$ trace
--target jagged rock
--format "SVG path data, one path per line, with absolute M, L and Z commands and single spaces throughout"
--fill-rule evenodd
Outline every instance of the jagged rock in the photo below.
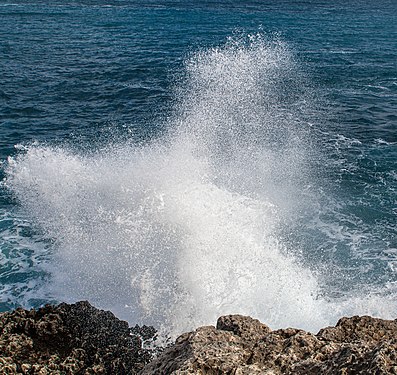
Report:
M 177 339 L 175 344 L 165 350 L 166 354 L 145 368 L 142 374 L 201 374 L 208 373 L 227 374 L 234 369 L 236 363 L 246 362 L 250 356 L 250 351 L 245 347 L 242 339 L 238 336 L 226 331 L 218 330 L 211 325 L 206 327 L 202 327 L 193 332 L 182 335 Z
M 142 340 L 150 340 L 155 336 L 155 330 L 151 327 L 135 327 L 130 329 L 127 323 L 116 318 L 111 312 L 99 310 L 93 307 L 87 302 L 79 302 L 73 305 L 63 304 L 56 306 L 46 306 L 38 310 L 30 310 L 18 309 L 13 312 L 0 314 L 0 374 L 86 374 L 137 374 L 152 357 L 153 351 L 142 348 Z
M 396 337 L 395 336 L 397 331 L 397 321 L 395 320 L 391 321 L 377 318 L 373 318 L 369 316 L 356 316 L 349 318 L 341 318 L 337 323 L 335 327 L 322 328 L 318 334 L 319 337 L 337 342 L 351 342 L 358 341 L 373 342 L 375 343 L 381 340 L 390 340 Z
M 232 332 L 246 341 L 254 343 L 265 336 L 271 331 L 269 327 L 262 323 L 258 320 L 240 315 L 226 315 L 228 316 L 223 316 L 218 319 L 216 327 L 219 330 L 228 331 Z
M 297 329 L 283 329 L 272 331 L 265 325 L 254 319 L 237 315 L 229 315 L 218 319 L 216 328 L 211 326 L 203 327 L 179 337 L 176 342 L 142 370 L 141 375 L 156 374 L 195 374 L 199 375 L 232 374 L 238 375 L 253 374 L 314 374 L 397 374 L 397 321 L 390 321 L 368 317 L 342 318 L 336 326 L 323 329 L 316 335 Z
M 271 375 L 292 374 L 302 375 L 367 374 L 397 374 L 397 320 L 391 321 L 367 317 L 342 318 L 335 327 L 325 328 L 315 335 L 296 328 L 273 330 L 255 319 L 238 315 L 221 316 L 215 326 L 206 326 L 182 335 L 153 360 L 154 355 L 162 351 L 143 349 L 143 341 L 152 342 L 156 332 L 151 326 L 129 328 L 127 323 L 119 320 L 111 313 L 95 309 L 87 301 L 71 305 L 47 306 L 37 311 L 18 309 L 13 312 L 0 314 L 0 374 L 70 374 L 85 375 L 104 374 L 177 375 L 188 374 L 213 375 L 228 374 L 232 375 L 265 374 Z

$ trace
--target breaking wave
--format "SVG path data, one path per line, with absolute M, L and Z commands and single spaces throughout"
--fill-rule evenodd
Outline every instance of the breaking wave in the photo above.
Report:
M 197 52 L 186 60 L 184 77 L 176 84 L 174 113 L 167 121 L 167 133 L 143 146 L 129 142 L 110 144 L 96 152 L 75 152 L 71 148 L 40 144 L 24 146 L 18 155 L 8 161 L 5 184 L 18 199 L 23 210 L 45 238 L 52 240 L 52 255 L 44 267 L 52 279 L 41 288 L 45 294 L 62 301 L 89 300 L 98 307 L 110 309 L 120 317 L 133 322 L 155 325 L 174 335 L 202 324 L 212 324 L 219 315 L 230 313 L 247 314 L 260 319 L 272 327 L 293 326 L 313 330 L 335 321 L 342 314 L 363 313 L 390 315 L 397 309 L 386 296 L 337 296 L 322 279 L 332 265 L 321 264 L 321 259 L 301 248 L 299 242 L 290 240 L 300 235 L 295 232 L 312 211 L 321 209 L 323 184 L 317 170 L 323 156 L 317 148 L 312 123 L 317 115 L 312 91 L 288 46 L 278 39 L 256 35 L 229 40 L 224 46 Z

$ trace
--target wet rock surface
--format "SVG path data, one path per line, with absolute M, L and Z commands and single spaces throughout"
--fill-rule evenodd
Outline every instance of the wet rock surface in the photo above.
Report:
M 342 318 L 336 326 L 323 329 L 316 335 L 297 329 L 283 329 L 272 331 L 265 325 L 254 319 L 238 315 L 230 315 L 218 319 L 216 328 L 211 326 L 203 327 L 179 337 L 175 344 L 165 350 L 160 356 L 145 367 L 141 374 L 234 374 L 238 375 L 249 374 L 386 374 L 397 374 L 397 322 L 373 318 L 366 316 L 362 317 Z
M 0 314 L 0 374 L 137 374 L 152 358 L 154 351 L 143 348 L 143 341 L 153 339 L 156 331 L 151 327 L 139 327 L 129 328 L 128 323 L 117 319 L 111 312 L 99 310 L 93 307 L 87 302 L 80 302 L 71 305 L 63 304 L 56 306 L 47 306 L 37 310 L 31 310 L 17 309 L 12 312 Z

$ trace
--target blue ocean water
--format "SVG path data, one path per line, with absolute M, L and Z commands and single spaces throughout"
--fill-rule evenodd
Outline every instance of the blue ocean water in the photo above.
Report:
M 30 1 L 0 1 L 0 157 L 2 161 L 0 201 L 0 310 L 36 306 L 49 302 L 86 299 L 132 322 L 153 324 L 175 334 L 202 324 L 212 324 L 221 313 L 241 313 L 255 316 L 273 327 L 295 326 L 313 330 L 336 321 L 341 315 L 370 314 L 392 319 L 397 315 L 397 242 L 396 231 L 397 203 L 397 3 L 393 1 L 198 1 Z

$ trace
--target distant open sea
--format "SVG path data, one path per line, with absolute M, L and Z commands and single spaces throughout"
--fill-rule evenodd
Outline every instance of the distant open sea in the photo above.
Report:
M 69 302 L 85 299 L 133 323 L 152 324 L 171 336 L 204 324 L 213 324 L 220 314 L 239 313 L 256 317 L 274 328 L 292 326 L 315 331 L 345 315 L 366 314 L 388 318 L 397 318 L 397 2 L 393 0 L 366 1 L 362 0 L 164 1 L 157 0 L 81 1 L 0 1 L 0 181 L 0 311 L 64 301 Z

